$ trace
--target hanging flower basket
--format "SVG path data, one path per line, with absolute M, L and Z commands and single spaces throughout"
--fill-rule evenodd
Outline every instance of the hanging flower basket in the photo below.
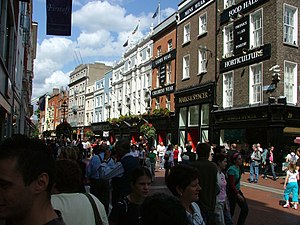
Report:
M 144 134 L 146 138 L 154 138 L 156 134 L 156 130 L 153 126 L 152 124 L 148 123 L 144 123 L 140 128 L 140 132 Z

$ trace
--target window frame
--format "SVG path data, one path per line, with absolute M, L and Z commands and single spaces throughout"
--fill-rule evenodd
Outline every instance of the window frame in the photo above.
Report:
M 233 55 L 234 47 L 234 28 L 233 23 L 231 23 L 224 27 L 223 32 L 223 58 L 225 58 L 229 57 Z M 231 46 L 231 50 L 230 51 L 228 50 L 229 48 L 228 46 L 229 42 Z M 228 36 L 232 36 L 233 37 L 229 40 Z M 228 34 L 232 33 L 231 34 L 231 35 Z M 229 30 L 231 31 L 228 31 Z
M 203 49 L 203 48 L 199 48 L 198 51 L 198 74 L 207 73 L 207 50 Z M 205 48 L 207 47 L 203 47 Z
M 290 61 L 286 60 L 284 60 L 284 96 L 286 96 L 287 103 L 294 104 L 298 103 L 297 102 L 297 78 L 298 64 L 295 62 Z M 291 100 L 286 92 L 288 89 L 286 88 L 287 84 L 287 79 L 289 76 L 289 74 L 287 74 L 287 69 L 286 71 L 287 65 L 288 64 L 292 65 L 294 66 L 293 71 L 293 81 L 288 84 L 290 86 L 292 86 L 292 98 Z
M 233 107 L 233 103 L 234 87 L 234 71 L 228 71 L 230 72 L 223 73 L 223 108 L 228 108 Z M 229 76 L 227 75 L 231 74 L 231 84 L 229 88 L 227 88 L 228 85 L 225 84 L 225 76 Z M 229 99 L 228 101 L 228 92 L 231 92 L 231 100 Z M 226 90 L 225 88 L 226 87 Z
M 207 12 L 204 13 L 199 16 L 199 27 L 198 34 L 199 36 L 204 34 L 207 33 Z M 204 24 L 202 18 L 205 18 L 205 22 Z M 205 27 L 205 29 L 201 29 L 204 27 Z
M 298 7 L 296 7 L 286 3 L 284 3 L 283 6 L 283 43 L 286 44 L 297 46 L 298 46 Z M 290 42 L 285 39 L 287 39 L 285 33 L 285 29 L 287 25 L 291 27 L 291 25 L 289 24 L 286 25 L 285 21 L 285 17 L 286 9 L 289 8 L 291 10 L 295 10 L 293 16 L 293 22 L 294 20 L 292 36 L 293 40 Z
M 182 74 L 182 80 L 189 79 L 190 77 L 190 54 L 186 54 L 188 55 L 184 55 L 183 58 L 182 71 L 183 69 Z M 186 64 L 187 60 L 186 60 L 188 57 L 188 65 Z
M 263 8 L 261 8 L 250 14 L 250 48 L 256 48 L 262 46 L 264 42 L 263 41 Z M 261 27 L 257 29 L 255 29 L 255 24 L 253 20 L 259 13 L 260 15 Z M 257 35 L 261 30 L 260 37 L 261 40 L 259 41 L 256 40 Z
M 226 9 L 234 5 L 235 5 L 235 0 L 224 0 L 224 9 Z
M 263 63 L 258 63 L 249 66 L 249 104 L 257 104 L 262 103 L 263 99 Z M 257 82 L 253 79 L 256 78 L 252 75 L 258 75 L 253 73 L 253 68 L 255 68 L 256 67 L 260 67 L 260 82 L 255 83 Z M 255 99 L 254 96 L 255 94 L 256 96 L 258 95 L 254 93 L 257 87 L 260 87 L 260 100 Z
M 191 29 L 191 25 L 192 24 L 188 23 L 184 25 L 183 30 L 183 44 L 190 42 L 191 38 L 190 35 Z

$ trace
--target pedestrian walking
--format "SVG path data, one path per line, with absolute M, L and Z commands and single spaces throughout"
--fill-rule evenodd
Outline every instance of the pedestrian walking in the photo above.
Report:
M 225 175 L 223 172 L 225 169 L 227 165 L 227 159 L 225 155 L 223 154 L 217 154 L 213 156 L 213 161 L 217 166 L 218 170 L 217 177 L 217 184 L 219 192 L 216 197 L 216 204 L 214 212 L 215 214 L 215 224 L 220 225 L 233 225 L 233 224 L 230 213 L 230 208 L 228 199 L 227 194 L 227 183 Z
M 240 188 L 240 181 L 242 173 L 241 174 L 240 166 L 242 162 L 242 157 L 240 153 L 237 152 L 233 154 L 231 158 L 232 164 L 229 168 L 227 172 L 228 180 L 229 183 L 228 188 L 228 195 L 230 206 L 230 212 L 232 217 L 233 217 L 235 210 L 236 205 L 237 203 L 240 208 L 240 213 L 238 219 L 237 225 L 244 225 L 248 214 L 248 205 L 246 200 Z
M 54 168 L 55 162 L 53 157 L 48 150 L 47 146 L 40 140 L 36 139 L 31 139 L 22 135 L 18 135 L 7 139 L 0 143 L 0 178 L 1 182 L 0 195 L 1 202 L 0 217 L 1 219 L 5 220 L 6 224 L 10 224 L 27 225 L 38 224 L 65 225 L 60 212 L 53 209 L 50 200 L 51 190 L 55 181 L 54 179 L 55 170 Z
M 297 210 L 298 206 L 298 187 L 299 173 L 296 169 L 296 161 L 290 161 L 289 166 L 288 164 L 288 169 L 286 173 L 286 177 L 284 183 L 284 199 L 286 202 L 287 203 L 282 206 L 285 208 L 289 208 L 290 206 L 289 197 L 290 199 L 290 193 L 292 193 L 292 199 L 291 206 L 292 208 Z
M 118 200 L 118 201 L 113 207 L 111 212 L 109 216 L 109 225 L 142 225 L 141 217 L 140 208 L 143 202 L 148 195 L 152 177 L 150 172 L 146 167 L 141 167 L 133 170 L 130 181 L 131 189 L 132 190 L 130 194 Z
M 252 153 L 250 157 L 250 177 L 249 182 L 252 183 L 257 183 L 259 178 L 259 167 L 261 163 L 261 151 L 258 149 L 256 144 L 253 144 L 252 147 Z M 255 174 L 255 178 L 254 176 Z
M 167 185 L 169 189 L 175 197 L 178 197 L 181 203 L 186 211 L 188 221 L 190 225 L 205 225 L 204 219 L 203 219 L 200 208 L 196 202 L 199 200 L 199 193 L 201 189 L 199 182 L 199 171 L 195 168 L 188 165 L 177 165 L 172 168 L 168 177 L 167 178 Z
M 164 157 L 166 149 L 166 147 L 165 147 L 163 142 L 160 142 L 158 146 L 157 144 L 157 150 L 159 161 L 159 169 L 163 169 L 164 165 L 163 166 L 164 162 Z
M 274 152 L 274 146 L 271 146 L 269 150 L 267 150 L 267 152 L 264 166 L 264 170 L 263 175 L 264 179 L 267 179 L 267 174 L 270 169 L 271 169 L 272 176 L 274 181 L 278 180 L 277 179 L 276 172 L 275 174 L 275 169 L 276 163 L 274 161 L 274 155 L 273 150 Z

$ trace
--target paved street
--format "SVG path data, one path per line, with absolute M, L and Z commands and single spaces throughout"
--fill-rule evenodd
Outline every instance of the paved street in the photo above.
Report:
M 290 208 L 286 209 L 279 205 L 279 201 L 283 199 L 283 184 L 284 178 L 280 177 L 277 181 L 260 179 L 257 184 L 250 183 L 246 180 L 249 178 L 249 173 L 246 173 L 242 178 L 241 182 L 242 186 L 242 190 L 244 194 L 247 199 L 249 207 L 249 212 L 247 221 L 246 225 L 300 225 L 300 209 L 296 210 Z M 166 193 L 170 193 L 164 183 L 164 171 L 156 171 L 156 177 L 153 183 L 152 188 L 152 193 L 162 191 Z M 236 208 L 236 215 L 239 212 L 238 207 Z M 235 215 L 234 220 L 235 222 L 237 219 Z

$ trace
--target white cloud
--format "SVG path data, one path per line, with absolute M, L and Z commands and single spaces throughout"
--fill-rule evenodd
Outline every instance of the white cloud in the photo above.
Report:
M 47 38 L 38 44 L 37 49 L 37 57 L 35 61 L 33 92 L 33 97 L 37 97 L 51 91 L 53 87 L 66 86 L 69 82 L 69 72 L 64 72 L 74 70 L 77 65 L 81 63 L 93 63 L 96 61 L 106 62 L 107 65 L 112 65 L 112 61 L 118 61 L 125 50 L 122 46 L 128 38 L 132 41 L 136 40 L 150 31 L 151 23 L 156 23 L 152 18 L 153 12 L 146 14 L 142 13 L 137 16 L 128 13 L 123 6 L 127 2 L 133 0 L 119 0 L 103 1 L 73 0 L 73 4 L 80 8 L 76 11 L 73 11 L 72 18 L 72 37 L 55 37 Z M 175 10 L 168 8 L 161 11 L 162 19 L 172 14 Z M 132 32 L 139 22 L 139 31 L 132 37 Z

